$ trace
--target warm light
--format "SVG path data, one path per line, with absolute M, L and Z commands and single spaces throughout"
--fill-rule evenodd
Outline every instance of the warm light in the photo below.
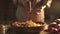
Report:
M 43 23 L 44 21 L 44 10 L 46 7 L 46 5 L 45 5 L 41 7 L 41 12 L 40 13 L 41 15 L 40 16 L 42 17 L 40 18 Z
M 1 25 L 2 27 L 3 34 L 6 34 L 7 28 L 8 30 L 9 25 Z
M 39 24 L 37 24 L 37 26 L 42 26 Z
M 5 34 L 6 26 L 2 25 L 3 33 L 4 34 Z
M 49 8 L 51 6 L 52 0 L 48 0 L 47 5 Z
M 46 5 L 42 6 L 41 11 L 41 12 L 45 10 L 43 9 L 47 6 Z
M 32 21 L 30 22 L 31 21 L 27 21 L 26 23 L 28 27 L 37 27 L 42 25 L 36 23 Z
M 38 3 L 42 0 L 36 0 L 37 4 Z

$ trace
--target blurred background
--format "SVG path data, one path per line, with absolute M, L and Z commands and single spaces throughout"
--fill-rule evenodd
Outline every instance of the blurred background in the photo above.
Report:
M 12 0 L 0 0 L 0 23 L 3 23 L 1 22 L 6 23 L 4 22 L 9 23 L 6 21 L 16 21 L 16 9 L 17 9 L 16 5 L 13 4 Z M 54 20 L 58 18 L 60 18 L 60 0 L 53 0 L 50 8 L 47 9 L 46 7 L 45 12 L 45 21 L 49 22 Z

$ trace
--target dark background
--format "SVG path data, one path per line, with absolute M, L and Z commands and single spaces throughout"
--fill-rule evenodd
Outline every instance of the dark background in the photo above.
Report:
M 13 21 L 11 20 L 15 21 L 16 19 L 15 12 L 16 14 L 16 9 L 17 7 L 13 4 L 12 0 L 0 0 L 0 21 L 6 21 L 4 22 L 9 21 Z M 53 0 L 53 1 L 50 8 L 47 9 L 46 7 L 45 12 L 45 20 L 48 21 L 46 20 L 51 20 L 51 21 L 55 19 L 60 18 L 60 0 Z
M 45 16 L 46 22 L 48 20 L 49 21 L 53 21 L 57 19 L 60 19 L 60 0 L 52 0 L 52 3 L 50 8 L 46 9 L 45 10 Z

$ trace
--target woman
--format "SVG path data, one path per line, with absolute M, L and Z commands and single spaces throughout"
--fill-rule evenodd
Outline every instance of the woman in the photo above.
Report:
M 49 3 L 50 5 L 52 0 L 13 0 L 14 4 L 18 6 L 17 8 L 16 17 L 17 17 L 19 21 L 25 21 L 30 20 L 39 22 L 41 22 L 39 21 L 44 22 L 44 17 L 45 19 L 44 14 L 44 8 L 48 7 L 46 6 L 50 7 Z

